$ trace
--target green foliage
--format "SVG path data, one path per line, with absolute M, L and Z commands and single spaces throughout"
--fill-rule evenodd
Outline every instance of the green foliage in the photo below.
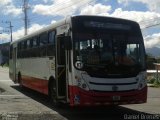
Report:
M 154 78 L 153 76 L 152 78 L 148 80 L 149 85 L 150 84 L 153 84 L 156 80 L 155 76 Z
M 154 87 L 160 87 L 160 78 L 159 80 L 155 80 L 153 84 L 156 86 Z
M 158 78 L 158 81 L 156 77 L 157 76 L 153 76 L 148 78 L 148 83 L 153 85 L 151 86 L 153 87 L 160 87 L 160 78 Z

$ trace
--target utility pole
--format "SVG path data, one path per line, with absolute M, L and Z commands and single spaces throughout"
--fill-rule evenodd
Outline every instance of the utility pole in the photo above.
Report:
M 12 37 L 12 26 L 13 28 L 11 21 L 8 21 L 9 24 L 10 34 L 11 43 L 13 38 Z
M 11 43 L 13 39 L 12 36 L 12 27 L 13 29 L 12 22 L 11 21 L 7 21 L 3 22 L 3 21 L 1 22 L 9 24 L 9 27 L 8 27 L 10 30 L 10 41 Z M 9 32 L 8 30 L 7 32 Z
M 29 8 L 28 5 L 28 0 L 23 0 L 23 5 L 22 10 L 24 13 L 24 24 L 25 26 L 24 35 L 27 35 L 28 33 L 27 28 L 28 30 L 28 14 L 27 13 Z

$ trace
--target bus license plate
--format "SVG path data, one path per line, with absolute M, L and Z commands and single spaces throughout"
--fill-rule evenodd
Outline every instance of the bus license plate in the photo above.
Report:
M 114 96 L 112 97 L 113 101 L 119 101 L 120 100 L 120 96 Z

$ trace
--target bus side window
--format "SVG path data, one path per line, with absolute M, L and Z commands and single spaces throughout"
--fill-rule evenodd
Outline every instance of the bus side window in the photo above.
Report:
M 20 58 L 21 50 L 21 42 L 19 42 L 18 45 L 17 58 Z
M 30 42 L 30 48 L 34 47 L 33 46 L 33 39 L 31 39 Z
M 34 37 L 32 42 L 32 46 L 35 47 L 39 46 L 38 45 L 38 41 L 37 43 L 38 40 L 37 39 L 39 38 L 35 37 Z
M 31 53 L 31 57 L 38 57 L 38 52 L 37 54 L 39 42 L 38 41 L 38 36 L 35 37 L 33 37 L 31 45 L 32 45 Z
M 31 48 L 30 47 L 30 40 L 27 40 L 27 49 Z
M 47 56 L 54 56 L 55 54 L 55 31 L 50 31 L 48 34 L 48 39 L 47 52 Z
M 47 32 L 45 33 L 40 34 L 40 46 L 42 46 L 48 43 L 48 37 Z
M 22 42 L 19 42 L 18 45 L 18 58 L 21 58 L 22 56 Z
M 27 58 L 27 40 L 25 40 L 24 43 L 24 47 L 23 54 L 23 58 Z
M 48 40 L 49 44 L 55 44 L 55 31 L 50 31 L 48 34 L 49 38 L 49 42 Z
M 41 58 L 42 56 L 46 56 L 46 47 L 48 46 L 46 46 L 48 43 L 48 33 L 46 32 L 41 34 L 40 35 L 39 37 L 40 45 L 39 49 L 40 53 Z
M 19 57 L 24 58 L 24 55 L 25 43 L 23 40 L 21 43 L 21 56 Z

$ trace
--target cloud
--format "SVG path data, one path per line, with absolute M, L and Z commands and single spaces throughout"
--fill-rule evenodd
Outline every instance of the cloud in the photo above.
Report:
M 0 27 L 0 34 L 3 29 L 3 27 Z
M 52 0 L 52 4 L 51 5 L 47 5 L 41 4 L 35 5 L 32 11 L 34 13 L 42 15 L 51 16 L 64 16 L 71 15 L 77 11 L 78 8 L 79 10 L 82 6 L 86 5 L 92 1 L 93 0 L 82 0 L 84 1 L 78 0 Z
M 7 14 L 11 15 L 16 16 L 21 14 L 22 12 L 21 8 L 17 8 L 13 3 L 13 0 L 0 0 L 0 7 L 1 9 L 0 13 L 5 15 L 9 15 Z
M 12 0 L 0 0 L 0 5 L 4 6 L 2 5 L 8 5 L 12 3 Z
M 147 48 L 151 48 L 156 46 L 160 46 L 160 33 L 156 33 L 156 34 L 149 35 L 144 38 L 145 47 Z
M 51 23 L 52 24 L 56 23 L 56 21 L 54 20 L 52 20 Z
M 109 12 L 110 10 L 111 12 L 111 6 L 108 6 L 100 4 L 97 4 L 93 5 L 89 5 L 82 9 L 80 13 L 82 15 L 95 15 L 100 14 L 98 15 L 103 14 L 105 13 L 105 14 Z
M 109 16 L 122 18 L 132 20 L 139 22 L 141 27 L 144 28 L 144 27 L 150 25 L 148 24 L 152 24 L 150 22 L 151 20 L 153 25 L 153 22 L 156 23 L 160 20 L 157 19 L 156 21 L 156 18 L 160 18 L 160 14 L 155 12 L 145 11 L 147 12 L 137 11 L 123 11 L 122 8 L 118 8 L 111 14 L 109 14 L 111 15 Z
M 101 15 L 105 16 L 116 17 L 120 18 L 127 19 L 139 22 L 141 27 L 141 28 L 145 28 L 147 26 L 151 24 L 155 24 L 159 23 L 159 19 L 156 18 L 160 18 L 160 14 L 156 12 L 146 11 L 129 11 L 125 10 L 125 11 L 120 8 L 115 9 L 111 14 L 110 10 L 111 12 L 111 6 L 107 5 L 97 4 L 94 5 L 89 5 L 83 8 L 80 12 L 80 14 L 91 15 Z
M 0 40 L 2 40 L 6 41 L 6 42 L 10 40 L 10 38 L 9 34 L 3 33 L 4 34 L 0 34 Z
M 24 27 L 23 27 L 18 30 L 13 32 L 13 41 L 17 40 L 23 37 L 24 37 Z M 30 28 L 28 28 L 28 34 L 30 34 L 36 31 L 38 31 L 38 30 L 43 28 L 47 26 L 48 25 L 46 25 L 32 24 Z
M 11 14 L 15 16 L 17 16 L 21 14 L 22 12 L 22 10 L 18 8 L 17 9 L 14 5 L 11 5 L 7 6 L 5 11 L 4 14 L 6 15 Z M 3 9 L 3 11 L 4 11 L 4 10 Z
M 118 4 L 119 3 L 123 5 L 130 5 L 131 2 L 138 2 L 142 3 L 146 5 L 150 11 L 153 11 L 160 12 L 160 6 L 159 8 L 160 4 L 160 0 L 153 0 L 155 1 L 151 0 L 118 0 Z
M 49 1 L 47 0 L 42 0 L 45 2 L 43 3 L 47 3 Z

